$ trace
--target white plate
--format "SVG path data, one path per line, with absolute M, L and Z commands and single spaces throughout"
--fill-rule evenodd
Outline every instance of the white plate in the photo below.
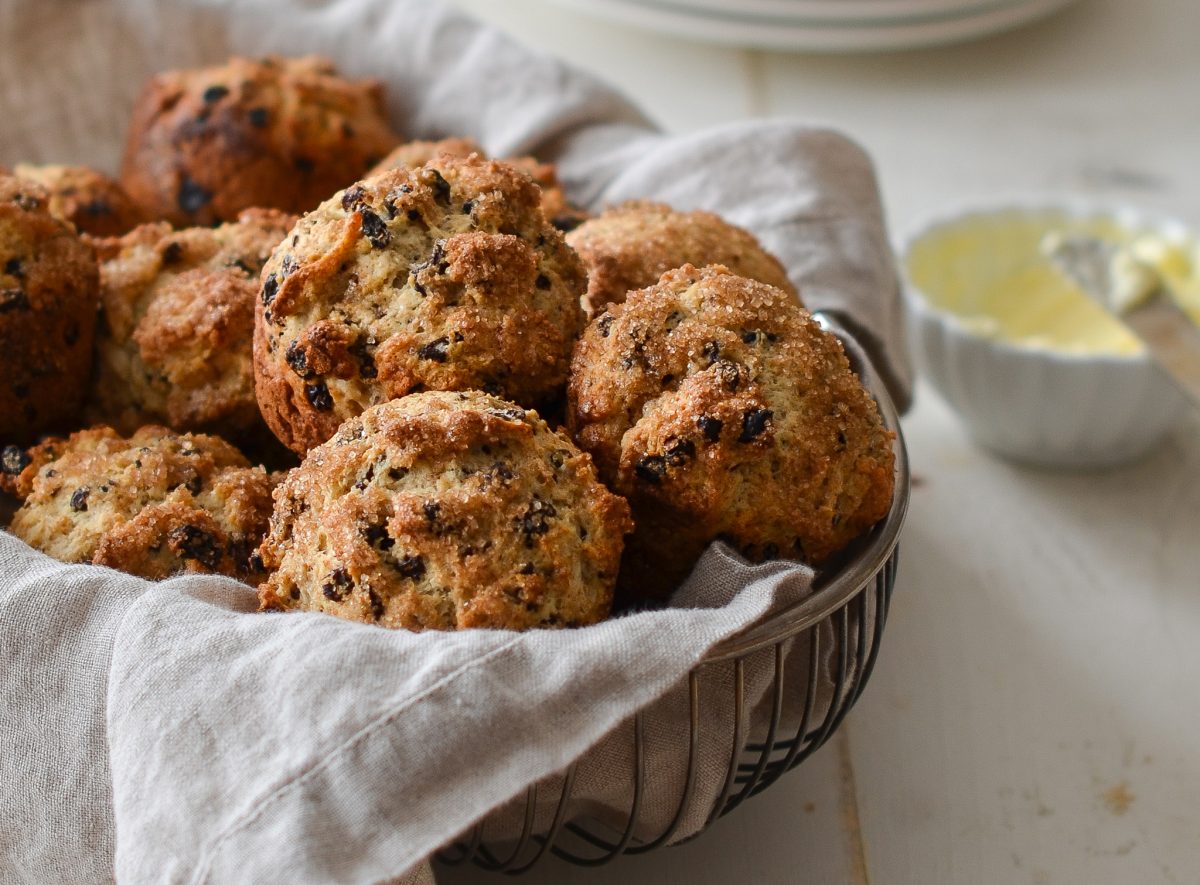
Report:
M 750 17 L 765 16 L 788 19 L 799 24 L 818 22 L 836 22 L 849 25 L 876 24 L 886 21 L 901 23 L 976 13 L 989 8 L 1018 5 L 1029 0 L 664 0 L 642 0 L 652 5 L 669 6 L 684 10 L 719 14 L 731 17 Z
M 556 0 L 560 3 L 592 14 L 675 37 L 727 45 L 790 51 L 851 52 L 908 49 L 954 43 L 1010 29 L 1048 15 L 1076 0 L 1027 0 L 988 6 L 975 12 L 907 22 L 900 20 L 882 24 L 867 22 L 848 23 L 794 19 L 764 20 L 762 16 L 707 12 L 639 0 Z

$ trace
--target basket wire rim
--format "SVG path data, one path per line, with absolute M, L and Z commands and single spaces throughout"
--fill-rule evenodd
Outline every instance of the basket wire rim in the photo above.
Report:
M 708 828 L 714 821 L 762 791 L 809 756 L 836 731 L 861 694 L 876 661 L 895 578 L 898 540 L 908 509 L 911 482 L 908 457 L 896 409 L 873 365 L 852 345 L 846 350 L 855 371 L 875 398 L 883 425 L 893 434 L 895 490 L 888 514 L 856 545 L 849 558 L 838 567 L 815 576 L 812 593 L 715 645 L 691 670 L 687 679 L 690 728 L 688 764 L 682 796 L 667 829 L 647 842 L 634 836 L 648 789 L 645 755 L 645 709 L 631 715 L 634 751 L 632 803 L 624 825 L 603 828 L 608 836 L 593 831 L 595 823 L 568 818 L 578 760 L 567 766 L 548 833 L 533 832 L 538 784 L 526 788 L 523 824 L 515 846 L 496 851 L 482 839 L 487 817 L 477 822 L 465 835 L 438 853 L 438 859 L 454 865 L 469 860 L 484 869 L 511 874 L 524 873 L 549 853 L 580 866 L 599 867 L 621 856 L 639 854 L 667 843 L 676 835 L 695 790 L 699 719 L 698 674 L 710 665 L 733 660 L 734 717 L 731 752 L 721 792 L 697 834 Z M 806 630 L 811 630 L 808 676 L 803 709 L 793 738 L 779 740 L 783 698 L 783 643 Z M 764 739 L 754 743 L 744 720 L 746 657 L 774 645 L 771 722 Z M 831 617 L 838 658 L 832 704 L 814 723 L 819 658 L 824 644 L 817 626 Z M 850 337 L 834 317 L 813 313 L 820 324 L 840 338 Z M 595 853 L 583 853 L 560 839 L 567 835 Z M 849 609 L 856 601 L 860 611 L 853 629 Z M 855 639 L 853 655 L 848 645 Z

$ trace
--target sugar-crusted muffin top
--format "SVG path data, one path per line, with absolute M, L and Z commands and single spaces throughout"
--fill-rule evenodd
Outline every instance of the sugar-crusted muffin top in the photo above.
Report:
M 49 212 L 50 195 L 40 184 L 0 174 L 0 443 L 29 441 L 42 431 L 60 429 L 77 418 L 90 373 L 98 291 L 98 271 L 94 251 L 69 224 Z
M 565 232 L 573 229 L 589 217 L 587 212 L 569 202 L 553 164 L 543 162 L 531 156 L 503 158 L 506 162 L 528 174 L 541 189 L 543 214 L 552 225 Z M 398 146 L 368 173 L 368 177 L 398 168 L 415 169 L 441 155 L 468 157 L 475 154 L 481 157 L 487 156 L 483 148 L 471 139 L 461 138 L 447 138 L 436 141 L 411 141 Z
M 623 304 L 611 305 L 588 325 L 575 352 L 568 395 L 568 426 L 577 443 L 594 456 L 601 478 L 631 502 L 637 527 L 627 560 L 630 576 L 662 574 L 663 585 L 647 579 L 650 595 L 660 595 L 682 578 L 708 542 L 722 537 L 751 559 L 782 557 L 820 564 L 887 513 L 893 486 L 891 435 L 884 427 L 871 397 L 852 370 L 839 341 L 820 327 L 789 293 L 733 274 L 725 267 L 687 267 L 667 272 L 656 285 L 632 292 Z
M 111 236 L 123 234 L 147 219 L 125 191 L 115 180 L 94 169 L 85 166 L 17 164 L 13 170 L 14 175 L 23 180 L 35 182 L 45 188 L 49 196 L 48 209 L 55 217 L 71 223 L 79 232 L 99 236 Z
M 156 580 L 178 572 L 210 572 L 254 581 L 260 573 L 249 557 L 265 531 L 271 508 L 272 477 L 260 467 L 252 467 L 238 451 L 219 438 L 197 434 L 176 434 L 163 427 L 145 426 L 126 439 L 110 428 L 101 426 L 73 433 L 67 438 L 51 438 L 26 451 L 10 446 L 0 453 L 5 488 L 25 500 L 9 527 L 11 532 L 37 549 L 65 562 L 92 562 Z
M 271 529 L 261 547 L 261 559 L 272 573 L 259 590 L 263 608 L 320 610 L 349 619 L 409 629 L 510 628 L 583 625 L 603 619 L 609 611 L 624 536 L 631 527 L 626 503 L 599 484 L 590 458 L 533 412 L 483 392 L 428 392 L 377 405 L 345 423 L 331 440 L 314 449 L 278 489 Z
M 473 139 L 452 137 L 438 140 L 418 140 L 405 142 L 398 145 L 378 163 L 370 169 L 364 177 L 371 178 L 383 173 L 399 169 L 416 169 L 441 155 L 445 155 L 463 158 L 476 154 L 483 158 L 487 156 L 485 150 Z
M 541 213 L 539 190 L 527 175 L 502 162 L 442 155 L 415 170 L 394 170 L 355 184 L 304 217 L 278 247 L 265 268 L 256 319 L 255 362 L 259 403 L 270 426 L 284 443 L 300 453 L 330 437 L 341 422 L 372 405 L 416 391 L 484 389 L 533 407 L 554 399 L 564 387 L 572 345 L 584 319 L 578 302 L 586 284 L 582 263 Z
M 233 220 L 242 209 L 267 206 L 291 212 L 304 212 L 362 175 L 394 146 L 398 139 L 387 122 L 381 84 L 374 80 L 350 80 L 339 76 L 331 61 L 320 57 L 286 58 L 271 56 L 261 59 L 233 58 L 221 66 L 164 72 L 150 79 L 134 108 L 122 169 L 122 183 L 133 199 L 153 218 L 164 218 L 179 226 L 204 225 Z
M 686 264 L 701 266 L 716 264 L 727 266 L 734 273 L 774 286 L 799 298 L 780 261 L 765 250 L 753 235 L 712 213 L 699 210 L 683 212 L 661 203 L 636 200 L 610 207 L 597 217 L 584 222 L 568 234 L 568 241 L 585 262 L 589 278 L 586 305 L 590 313 L 600 312 L 606 304 L 623 302 L 627 292 L 655 284 L 663 273 Z
M 91 421 L 108 423 L 127 433 L 146 423 L 164 423 L 177 430 L 207 430 L 237 437 L 262 424 L 254 392 L 252 356 L 253 318 L 261 268 L 296 219 L 276 210 L 246 210 L 233 222 L 214 228 L 192 228 L 176 231 L 165 223 L 143 225 L 123 237 L 95 241 L 101 264 L 102 319 L 97 333 L 95 374 L 89 411 Z

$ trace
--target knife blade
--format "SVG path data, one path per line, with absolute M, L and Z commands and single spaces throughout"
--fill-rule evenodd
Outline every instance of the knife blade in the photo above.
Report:
M 1114 244 L 1087 235 L 1047 236 L 1041 250 L 1058 269 L 1085 294 L 1106 309 L 1144 344 L 1150 357 L 1191 401 L 1200 409 L 1200 329 L 1179 305 L 1160 276 Z

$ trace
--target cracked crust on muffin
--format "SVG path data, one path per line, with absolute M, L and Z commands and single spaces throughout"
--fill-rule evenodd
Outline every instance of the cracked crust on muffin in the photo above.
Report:
M 10 446 L 0 454 L 6 489 L 24 499 L 8 530 L 32 546 L 63 562 L 87 562 L 158 580 L 180 572 L 218 573 L 255 584 L 263 576 L 252 553 L 266 531 L 275 479 L 260 467 L 252 467 L 238 451 L 219 438 L 197 434 L 176 434 L 164 427 L 146 426 L 127 438 L 103 426 L 76 432 L 68 438 L 50 438 L 25 452 Z
M 96 170 L 83 166 L 16 164 L 13 172 L 18 178 L 38 184 L 45 188 L 49 195 L 48 209 L 53 216 L 70 223 L 81 233 L 97 236 L 115 236 L 123 234 L 148 219 L 116 181 Z
M 233 58 L 221 66 L 160 73 L 148 82 L 134 108 L 120 178 L 125 189 L 150 217 L 165 219 L 177 226 L 206 226 L 235 219 L 240 211 L 259 206 L 297 213 L 310 210 L 335 191 L 353 182 L 391 150 L 398 140 L 386 119 L 382 86 L 377 80 L 344 80 L 328 60 L 315 56 L 291 59 L 271 56 L 261 60 Z
M 374 404 L 423 390 L 483 389 L 536 408 L 562 395 L 572 346 L 584 320 L 578 301 L 587 283 L 581 262 L 541 212 L 539 190 L 525 174 L 501 162 L 442 155 L 416 170 L 394 170 L 353 185 L 301 219 L 264 268 L 255 321 L 254 360 L 258 401 L 266 422 L 282 442 L 299 454 L 331 437 L 341 423 Z
M 50 195 L 38 184 L 9 176 L 0 176 L 0 370 L 0 442 L 29 442 L 42 431 L 63 429 L 78 416 L 90 375 L 98 293 L 98 271 L 94 250 L 68 223 L 53 216 L 49 210 Z
M 570 203 L 558 178 L 556 167 L 530 156 L 510 157 L 503 160 L 529 175 L 542 190 L 542 210 L 548 221 L 563 232 L 572 230 L 590 217 L 586 211 Z M 486 152 L 474 140 L 463 138 L 448 138 L 436 141 L 414 141 L 400 145 L 369 172 L 367 177 L 398 168 L 415 169 L 441 155 L 445 155 L 465 158 L 475 154 L 486 158 Z
M 637 527 L 628 544 L 622 571 L 622 590 L 632 597 L 663 598 L 684 578 L 710 541 L 722 539 L 752 561 L 786 557 L 819 566 L 887 514 L 894 490 L 892 435 L 883 425 L 873 399 L 852 370 L 838 338 L 824 331 L 790 294 L 715 266 L 698 269 L 689 265 L 665 274 L 656 285 L 632 292 L 624 303 L 611 305 L 588 325 L 575 350 L 568 393 L 568 429 L 581 448 L 594 456 L 601 479 L 630 501 Z
M 259 553 L 270 574 L 259 590 L 263 610 L 317 610 L 352 620 L 414 630 L 432 629 L 565 627 L 592 624 L 608 616 L 624 535 L 632 528 L 627 504 L 598 483 L 591 459 L 529 410 L 483 392 L 428 392 L 381 404 L 346 422 L 332 439 L 312 451 L 277 489 L 271 527 Z
M 568 241 L 584 261 L 589 278 L 585 307 L 591 315 L 604 309 L 606 304 L 624 302 L 627 292 L 655 284 L 663 273 L 686 264 L 698 266 L 721 264 L 737 274 L 773 286 L 790 294 L 799 302 L 799 295 L 779 260 L 765 250 L 751 233 L 705 211 L 677 211 L 666 205 L 647 201 L 629 201 L 607 209 L 600 215 L 581 224 L 567 235 Z
M 108 423 L 127 434 L 148 423 L 163 423 L 178 431 L 206 431 L 241 440 L 262 425 L 254 390 L 252 350 L 254 308 L 260 272 L 271 252 L 295 223 L 294 217 L 274 210 L 247 210 L 234 222 L 215 228 L 192 228 L 174 231 L 165 223 L 143 225 L 123 237 L 95 241 L 101 264 L 102 317 L 96 340 L 96 368 L 88 412 L 91 423 Z

